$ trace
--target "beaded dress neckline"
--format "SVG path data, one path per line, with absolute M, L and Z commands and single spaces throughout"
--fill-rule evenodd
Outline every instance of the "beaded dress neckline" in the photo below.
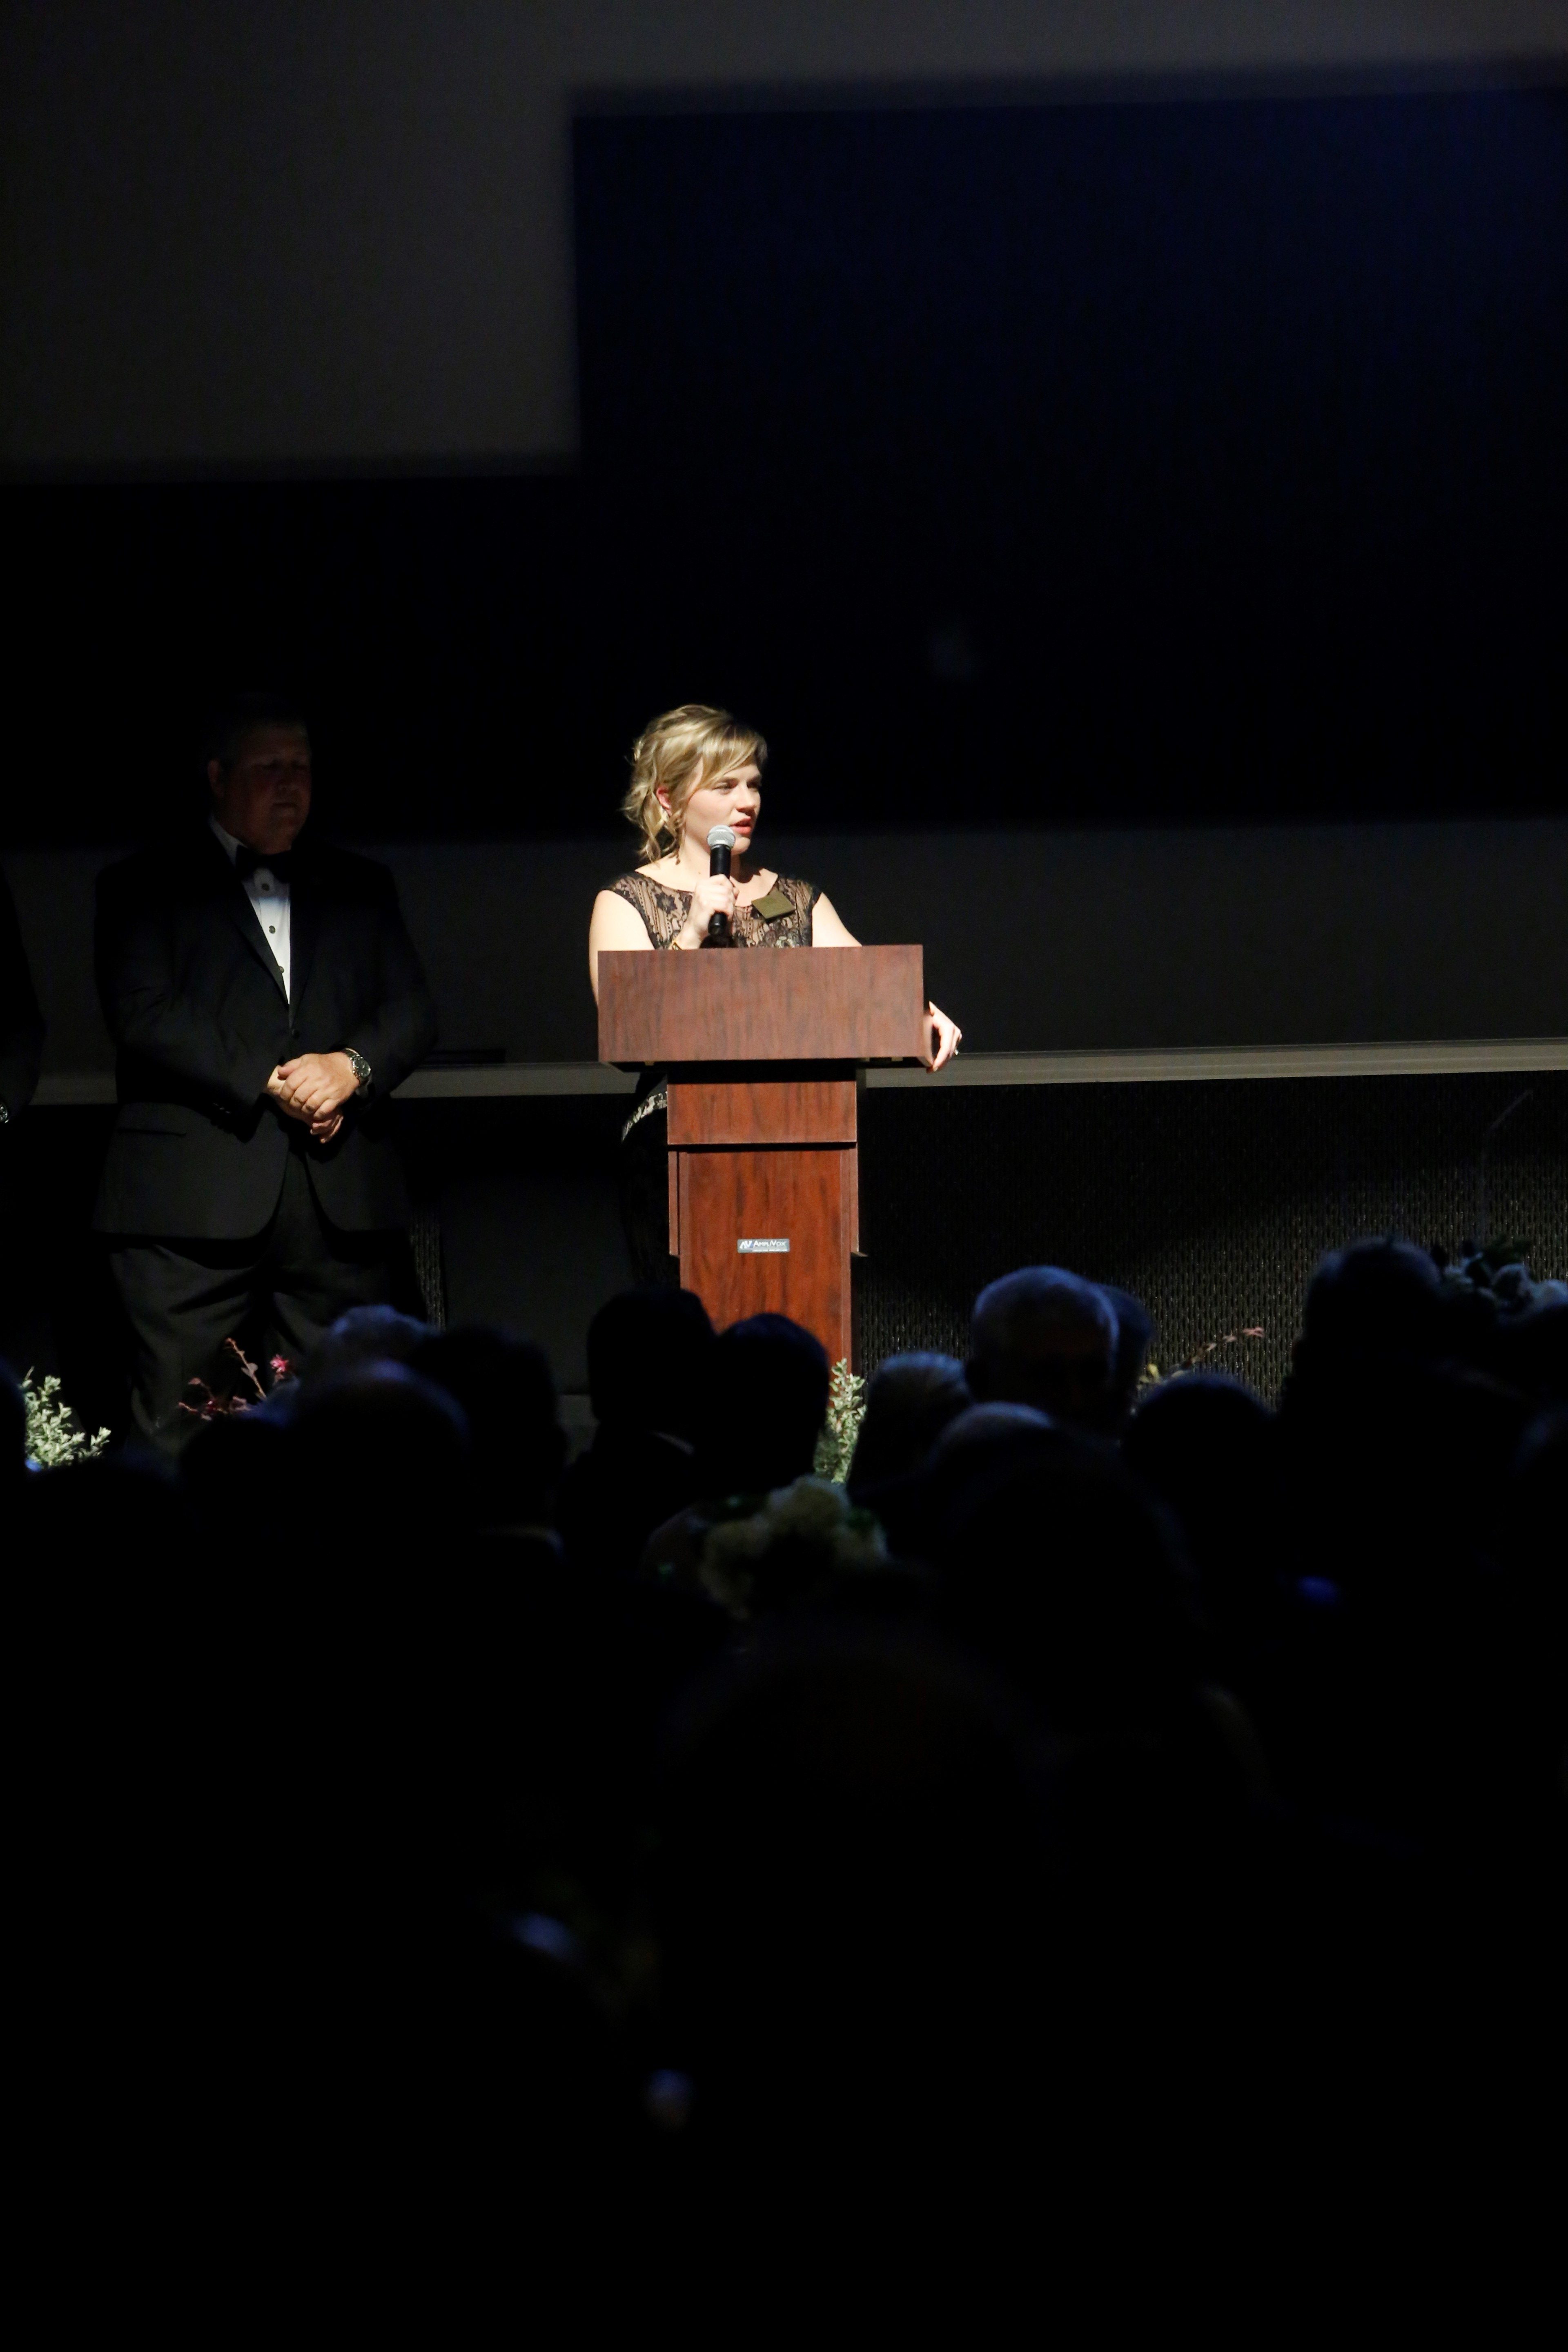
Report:
M 808 881 L 780 875 L 761 899 L 739 903 L 734 928 L 737 947 L 789 947 L 811 945 L 811 910 L 821 893 Z M 644 872 L 620 876 L 609 887 L 637 909 L 655 950 L 670 949 L 688 919 L 693 894 L 656 881 Z

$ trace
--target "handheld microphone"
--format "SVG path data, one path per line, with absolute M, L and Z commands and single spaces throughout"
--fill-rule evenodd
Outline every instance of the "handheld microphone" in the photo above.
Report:
M 710 828 L 707 835 L 710 859 L 710 869 L 711 876 L 729 875 L 731 869 L 731 852 L 738 837 L 732 828 L 721 824 Z M 730 916 L 717 910 L 710 919 L 704 947 L 733 947 L 735 943 Z

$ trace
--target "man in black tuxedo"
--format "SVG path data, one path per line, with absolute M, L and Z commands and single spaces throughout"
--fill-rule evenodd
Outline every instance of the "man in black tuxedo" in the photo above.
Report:
M 185 835 L 106 871 L 98 885 L 98 988 L 117 1051 L 119 1111 L 94 1213 L 134 1336 L 132 1412 L 140 1432 L 161 1448 L 175 1447 L 193 1423 L 180 1410 L 194 1378 L 214 1378 L 225 1339 L 264 1318 L 267 1347 L 298 1364 L 348 1307 L 387 1300 L 410 1204 L 388 1127 L 388 1097 L 435 1042 L 435 1009 L 384 868 L 340 850 L 299 842 L 312 800 L 308 729 L 292 706 L 256 696 L 237 706 L 216 733 L 207 771 L 212 811 Z

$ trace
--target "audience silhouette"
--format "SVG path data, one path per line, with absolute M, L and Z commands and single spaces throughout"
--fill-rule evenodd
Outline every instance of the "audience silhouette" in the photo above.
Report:
M 684 2218 L 803 2179 L 838 2197 L 871 2179 L 945 2195 L 1026 2163 L 1063 2242 L 1187 2244 L 1220 2210 L 1259 2244 L 1287 2240 L 1329 2182 L 1347 2238 L 1442 2202 L 1484 2147 L 1524 2155 L 1516 2102 L 1551 2034 L 1552 1924 L 1564 1851 L 1568 1305 L 1551 1286 L 1471 1277 L 1400 1243 L 1367 1242 L 1327 1259 L 1308 1288 L 1293 1367 L 1277 1411 L 1230 1378 L 1144 1375 L 1152 1324 L 1138 1301 L 1049 1266 L 1009 1274 L 976 1300 L 971 1357 L 896 1356 L 872 1375 L 847 1493 L 812 1475 L 829 1379 L 819 1342 L 778 1315 L 715 1332 L 689 1294 L 642 1290 L 609 1301 L 589 1329 L 594 1441 L 570 1465 L 549 1363 L 524 1339 L 359 1310 L 256 1410 L 212 1418 L 171 1473 L 119 1455 L 23 1475 L 20 1392 L 1 1385 L 24 1674 L 37 1694 L 52 1816 L 22 1841 L 79 2003 L 83 1957 L 108 1916 L 124 1960 L 115 1998 L 82 2041 L 83 2090 L 141 2001 L 187 2098 L 236 2002 L 258 2021 L 229 2079 L 270 2067 L 355 2163 L 504 2240 L 519 2196 Z

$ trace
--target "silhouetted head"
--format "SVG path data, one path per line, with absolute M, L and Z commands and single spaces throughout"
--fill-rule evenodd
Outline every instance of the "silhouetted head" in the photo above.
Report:
M 735 1323 L 717 1338 L 710 1358 L 698 1445 L 700 1491 L 708 1495 L 762 1493 L 787 1485 L 811 1470 L 826 1409 L 831 1374 L 825 1349 L 815 1337 L 784 1315 L 763 1314 Z
M 291 1508 L 304 1545 L 319 1542 L 324 1567 L 353 1565 L 373 1576 L 384 1563 L 366 1554 L 366 1536 L 395 1543 L 405 1536 L 421 1539 L 466 1517 L 470 1450 L 468 1428 L 460 1409 L 445 1391 L 398 1364 L 382 1362 L 339 1373 L 303 1391 L 288 1433 Z
M 1537 1524 L 1543 1538 L 1549 1535 L 1554 1521 L 1559 1535 L 1568 1513 L 1568 1407 L 1559 1407 L 1532 1421 L 1521 1439 L 1513 1465 L 1514 1490 L 1527 1498 L 1532 1510 L 1538 1510 Z
M 485 1527 L 539 1525 L 548 1518 L 553 1488 L 564 1458 L 566 1440 L 558 1420 L 556 1389 L 548 1361 L 539 1347 L 489 1327 L 469 1326 L 427 1336 L 411 1356 L 410 1369 L 457 1402 L 467 1422 L 471 1440 L 475 1517 Z
M 1428 1358 L 1438 1351 L 1444 1327 L 1441 1275 L 1428 1253 L 1395 1239 L 1360 1241 L 1322 1259 L 1307 1291 L 1296 1360 L 1303 1369 L 1312 1363 L 1345 1368 Z
M 179 1457 L 180 1485 L 209 1536 L 257 1562 L 276 1538 L 275 1506 L 285 1475 L 284 1418 L 271 1412 L 250 1411 L 216 1416 L 199 1424 Z
M 339 1317 L 317 1343 L 305 1365 L 296 1368 L 304 1382 L 310 1386 L 374 1363 L 406 1363 L 430 1334 L 430 1327 L 388 1305 L 370 1305 L 353 1307 Z
M 932 1446 L 932 1464 L 944 1478 L 969 1475 L 981 1462 L 1000 1459 L 1003 1454 L 1029 1447 L 1058 1433 L 1058 1424 L 1037 1408 L 1018 1403 L 996 1402 L 970 1404 L 944 1426 Z
M 1250 1595 L 1262 1604 L 1274 1594 L 1281 1564 L 1278 1537 L 1276 1427 L 1274 1413 L 1242 1383 L 1220 1372 L 1184 1373 L 1155 1388 L 1141 1405 L 1121 1444 L 1127 1465 L 1173 1511 L 1208 1599 L 1245 1609 Z
M 1562 1676 L 1564 1633 L 1568 1631 L 1568 1576 L 1563 1573 L 1563 1529 L 1568 1524 L 1568 1408 L 1560 1407 L 1537 1418 L 1526 1430 L 1519 1445 L 1500 1515 L 1498 1549 L 1516 1579 L 1546 1601 L 1544 1613 L 1554 1630 L 1548 1649 L 1552 1671 Z
M 1114 1308 L 1102 1289 L 1061 1268 L 1039 1266 L 1021 1269 L 993 1283 L 976 1299 L 973 1314 L 968 1383 L 977 1402 L 1012 1402 L 1033 1406 L 1055 1418 L 1099 1427 L 1107 1415 L 1113 1391 L 1118 1331 Z
M 1500 1374 L 1542 1408 L 1568 1406 L 1568 1302 L 1556 1296 L 1562 1285 L 1538 1286 L 1536 1299 L 1521 1312 L 1501 1321 L 1497 1331 L 1493 1360 Z
M 1111 1381 L 1110 1418 L 1116 1428 L 1123 1428 L 1134 1409 L 1138 1387 L 1154 1335 L 1153 1318 L 1138 1297 L 1112 1284 L 1097 1285 L 1109 1303 L 1116 1318 L 1117 1333 Z
M 1162 1382 L 1148 1392 L 1123 1443 L 1124 1451 L 1160 1492 L 1166 1492 L 1170 1479 L 1188 1471 L 1194 1481 L 1210 1475 L 1209 1463 L 1216 1462 L 1221 1472 L 1238 1448 L 1272 1426 L 1273 1415 L 1255 1392 L 1232 1375 L 1217 1371 L 1190 1371 Z
M 1028 1406 L 1000 1402 L 968 1405 L 941 1429 L 923 1467 L 902 1480 L 885 1481 L 867 1500 L 883 1523 L 893 1555 L 902 1562 L 935 1564 L 944 1516 L 952 1496 L 1001 1463 L 1065 1442 L 1065 1433 L 1044 1414 Z
M 847 1484 L 857 1494 L 890 1478 L 908 1475 L 922 1466 L 941 1432 L 972 1402 L 963 1365 L 957 1359 L 939 1353 L 913 1352 L 888 1357 L 871 1375 L 866 1390 L 865 1412 Z
M 1058 1729 L 1073 1732 L 1124 1731 L 1152 1721 L 1193 1684 L 1196 1669 L 1196 1628 L 1190 1583 L 1178 1534 L 1169 1517 L 1103 1443 L 1058 1432 L 1031 1446 L 975 1456 L 973 1475 L 945 1496 L 937 1549 L 944 1621 L 953 1633 L 1017 1682 Z
M 591 1402 L 596 1421 L 605 1427 L 652 1430 L 694 1441 L 710 1402 L 706 1392 L 714 1334 L 706 1310 L 694 1292 L 645 1287 L 624 1292 L 607 1301 L 592 1318 L 587 1334 L 587 1359 Z
M 1023 1962 L 1039 1862 L 1035 1803 L 1009 1713 L 984 1677 L 927 1645 L 858 1633 L 834 1639 L 815 1628 L 810 1640 L 773 1636 L 679 1723 L 666 1790 L 658 1890 L 666 1958 L 667 2018 L 692 2056 L 699 2128 L 721 2140 L 768 2149 L 868 2132 L 898 2147 L 910 2129 L 942 2141 L 951 2098 L 985 2100 L 1019 2055 L 1015 2037 L 1024 2004 L 1038 1996 Z M 975 2054 L 984 2048 L 1002 2059 L 997 2071 Z

